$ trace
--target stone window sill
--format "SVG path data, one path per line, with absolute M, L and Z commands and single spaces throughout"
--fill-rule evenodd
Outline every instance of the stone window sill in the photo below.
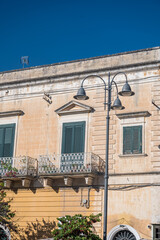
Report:
M 140 154 L 123 154 L 117 155 L 122 158 L 125 157 L 123 158 L 128 157 L 144 157 L 149 156 L 147 154 L 144 153 Z

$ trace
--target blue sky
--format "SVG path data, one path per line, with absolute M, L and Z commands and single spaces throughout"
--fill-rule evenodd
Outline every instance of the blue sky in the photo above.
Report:
M 21 56 L 29 56 L 29 67 L 33 66 L 49 64 L 104 55 L 153 47 L 160 46 L 160 0 L 26 0 L 0 0 L 0 7 L 1 11 L 0 18 L 0 71 L 5 71 L 22 68 L 20 61 Z

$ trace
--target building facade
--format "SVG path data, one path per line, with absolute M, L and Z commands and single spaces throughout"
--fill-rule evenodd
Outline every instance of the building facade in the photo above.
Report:
M 131 97 L 120 97 L 125 110 L 110 110 L 109 153 L 109 184 L 108 207 L 108 240 L 125 239 L 131 240 L 160 238 L 160 138 L 159 134 L 160 128 L 160 112 L 158 106 L 160 106 L 160 47 L 154 48 L 62 63 L 16 70 L 0 73 L 0 136 L 1 180 L 5 185 L 8 197 L 14 198 L 11 204 L 16 213 L 16 221 L 24 229 L 28 221 L 34 223 L 37 219 L 40 223 L 44 219 L 50 221 L 55 221 L 59 217 L 69 214 L 81 213 L 86 215 L 102 213 L 102 221 L 96 225 L 96 232 L 102 237 L 103 231 L 104 197 L 104 179 L 106 140 L 106 112 L 103 105 L 104 101 L 104 84 L 96 75 L 101 76 L 107 83 L 109 71 L 112 79 L 117 72 L 125 72 L 129 83 L 135 95 Z M 85 101 L 80 101 L 73 98 L 85 77 L 90 75 L 83 84 L 89 99 Z M 125 83 L 124 74 L 118 74 L 115 78 L 119 91 Z M 17 168 L 16 176 L 8 176 L 4 164 Z M 116 89 L 113 85 L 112 94 L 112 103 L 116 97 Z

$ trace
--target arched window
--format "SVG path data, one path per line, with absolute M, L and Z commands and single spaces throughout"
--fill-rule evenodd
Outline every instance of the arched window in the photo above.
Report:
M 1 224 L 0 225 L 0 239 L 3 240 L 11 240 L 11 238 L 10 234 L 9 229 Z
M 115 227 L 109 232 L 108 236 L 108 240 L 140 240 L 140 237 L 136 230 L 130 226 L 126 225 L 119 225 Z

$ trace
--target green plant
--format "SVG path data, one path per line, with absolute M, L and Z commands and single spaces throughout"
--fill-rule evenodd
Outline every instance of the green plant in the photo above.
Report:
M 80 214 L 77 214 L 73 216 L 65 215 L 67 216 L 58 218 L 56 219 L 60 222 L 56 225 L 59 227 L 52 232 L 54 239 L 55 240 L 101 240 L 101 239 L 96 233 L 95 235 L 93 224 L 97 222 L 100 222 L 100 218 L 101 214 L 94 215 L 92 214 L 89 216 L 84 216 Z
M 14 231 L 16 231 L 16 227 L 17 228 L 14 224 L 12 220 L 15 215 L 15 212 L 12 211 L 11 208 L 10 204 L 12 200 L 13 199 L 7 199 L 6 201 L 6 193 L 3 188 L 4 186 L 4 184 L 2 183 L 0 183 L 0 224 L 7 226 L 8 228 Z
M 10 177 L 15 177 L 18 171 L 15 167 L 12 167 L 12 165 L 7 163 L 1 162 L 2 167 L 5 169 L 6 169 L 6 171 L 5 176 Z

